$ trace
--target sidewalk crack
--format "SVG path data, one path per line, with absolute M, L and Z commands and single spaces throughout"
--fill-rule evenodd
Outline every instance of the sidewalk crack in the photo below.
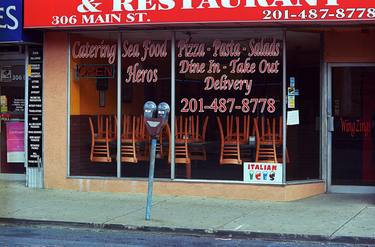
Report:
M 116 219 L 117 218 L 124 217 L 128 215 L 132 214 L 138 211 L 143 210 L 147 207 L 143 206 L 141 207 L 136 209 L 129 212 L 125 214 L 124 214 L 108 219 L 101 224 L 104 225 L 111 221 Z M 175 197 L 165 199 L 160 201 L 156 202 L 153 203 L 152 206 L 156 206 L 157 205 L 168 201 L 169 200 L 174 199 L 172 198 L 176 198 L 179 196 L 173 196 Z
M 233 218 L 235 219 L 232 219 L 225 223 L 215 227 L 216 230 L 220 230 L 220 228 L 221 228 L 228 224 L 232 222 L 234 222 L 239 219 L 249 214 L 247 213 L 246 213 L 239 215 L 240 216 Z M 235 229 L 238 230 L 240 229 Z
M 359 215 L 365 210 L 369 207 L 366 206 L 363 208 L 357 213 L 350 218 L 345 222 L 337 229 L 329 236 L 329 240 L 330 239 L 339 231 L 351 221 Z

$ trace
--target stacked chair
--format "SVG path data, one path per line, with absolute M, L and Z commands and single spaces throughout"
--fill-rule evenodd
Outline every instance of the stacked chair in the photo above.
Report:
M 95 129 L 94 124 L 92 117 L 89 117 L 89 121 L 91 134 L 91 142 L 90 157 L 90 161 L 94 162 L 109 163 L 113 161 L 110 154 L 110 145 L 109 116 L 97 116 L 97 124 Z
M 224 125 L 219 117 L 217 115 L 217 121 L 219 129 L 220 139 L 220 158 L 219 163 L 222 165 L 231 165 L 233 164 L 238 165 L 242 165 L 241 155 L 240 148 L 240 139 L 242 142 L 245 137 L 240 134 L 240 120 L 238 116 L 234 117 L 235 116 L 226 116 L 226 124 Z M 224 127 L 226 128 L 224 132 Z
M 256 152 L 256 162 L 269 162 L 282 163 L 283 158 L 282 157 L 283 135 L 283 117 L 270 117 L 268 118 L 262 117 L 258 118 L 255 118 L 254 121 L 257 143 Z M 286 149 L 286 162 L 288 163 L 290 162 L 288 149 Z

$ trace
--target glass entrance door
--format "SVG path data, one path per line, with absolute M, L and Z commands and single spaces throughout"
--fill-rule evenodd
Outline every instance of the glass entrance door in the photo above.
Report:
M 331 170 L 330 174 L 332 187 L 339 186 L 356 186 L 373 190 L 375 185 L 375 65 L 373 66 L 343 66 L 331 68 L 331 113 L 333 117 L 334 130 L 331 136 L 332 149 Z M 354 191 L 349 189 L 348 191 Z
M 25 159 L 24 136 L 24 120 L 25 98 L 25 61 L 20 59 L 10 60 L 0 59 L 0 175 L 5 174 L 24 174 L 25 170 L 24 163 Z

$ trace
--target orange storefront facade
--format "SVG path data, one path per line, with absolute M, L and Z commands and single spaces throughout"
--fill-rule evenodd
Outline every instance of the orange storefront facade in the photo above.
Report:
M 338 1 L 310 1 L 287 4 L 292 1 L 245 1 L 236 8 L 234 1 L 203 1 L 199 3 L 166 1 L 140 3 L 131 6 L 113 1 L 112 7 L 98 1 L 74 1 L 60 10 L 50 7 L 51 3 L 33 1 L 33 10 L 25 14 L 25 27 L 44 30 L 43 69 L 43 170 L 45 187 L 86 191 L 145 193 L 147 189 L 149 138 L 143 122 L 143 104 L 148 100 L 168 102 L 172 109 L 170 119 L 158 140 L 154 191 L 158 194 L 219 197 L 252 200 L 290 201 L 327 192 L 356 192 L 374 193 L 375 179 L 375 106 L 373 102 L 375 66 L 375 32 L 373 6 L 355 6 L 355 2 L 342 4 Z M 45 15 L 33 20 L 35 8 L 45 5 Z M 139 22 L 127 24 L 132 15 Z M 242 11 L 253 13 L 247 20 Z M 166 19 L 170 10 L 170 24 Z

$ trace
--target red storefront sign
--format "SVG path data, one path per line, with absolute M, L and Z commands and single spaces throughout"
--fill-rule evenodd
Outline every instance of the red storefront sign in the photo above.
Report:
M 97 26 L 143 24 L 202 23 L 247 22 L 314 22 L 343 21 L 375 21 L 375 0 L 72 0 L 68 1 L 56 0 L 24 0 L 25 13 L 24 14 L 24 28 L 54 27 Z

